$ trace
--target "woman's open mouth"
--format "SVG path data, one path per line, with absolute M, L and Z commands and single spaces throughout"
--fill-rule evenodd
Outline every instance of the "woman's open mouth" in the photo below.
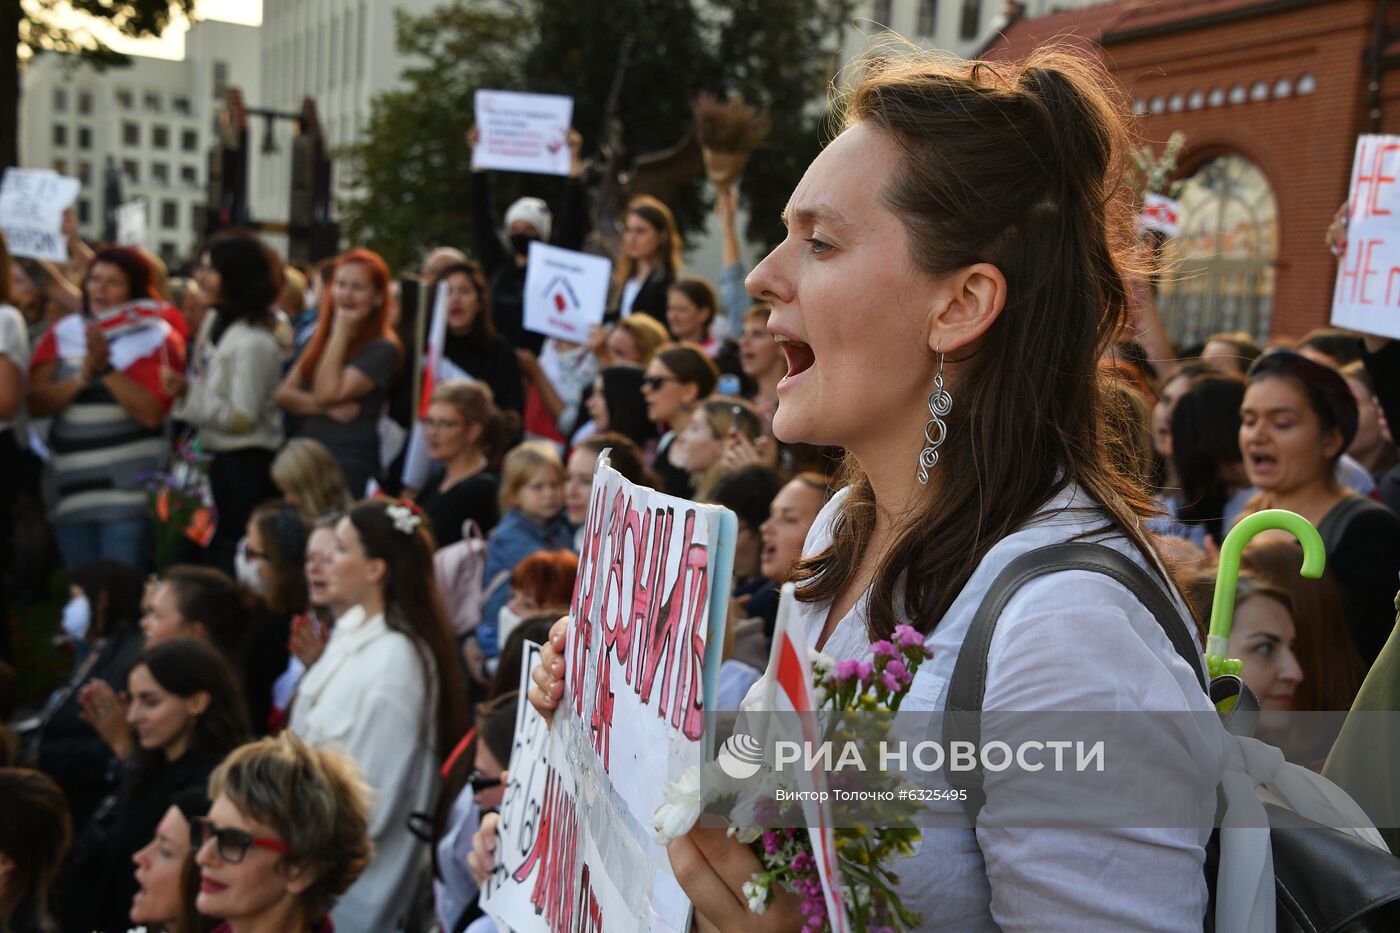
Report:
M 779 384 L 780 387 L 809 369 L 815 364 L 815 356 L 810 346 L 802 342 L 783 335 L 775 335 L 775 340 L 785 355 L 788 368 L 787 372 Z
M 1259 474 L 1267 474 L 1272 472 L 1278 467 L 1278 461 L 1276 457 L 1270 454 L 1252 452 L 1247 455 L 1248 472 Z

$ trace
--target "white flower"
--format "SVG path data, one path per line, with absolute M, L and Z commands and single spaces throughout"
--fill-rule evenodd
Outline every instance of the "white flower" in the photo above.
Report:
M 763 914 L 768 906 L 769 890 L 767 883 L 757 877 L 742 884 L 742 893 L 746 896 L 749 910 L 755 914 Z
M 393 522 L 396 530 L 404 534 L 413 534 L 418 528 L 423 520 L 408 507 L 394 502 L 386 507 L 386 512 Z
M 662 790 L 667 801 L 657 808 L 653 818 L 653 826 L 657 830 L 656 841 L 664 846 L 687 833 L 694 826 L 705 806 L 706 802 L 702 789 L 700 768 L 690 768 L 674 781 L 668 782 Z

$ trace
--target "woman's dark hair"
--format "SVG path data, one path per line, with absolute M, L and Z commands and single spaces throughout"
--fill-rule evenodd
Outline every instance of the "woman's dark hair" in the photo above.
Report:
M 1362 341 L 1354 334 L 1334 328 L 1318 328 L 1305 335 L 1297 344 L 1297 350 L 1311 349 L 1327 356 L 1336 361 L 1339 368 L 1362 358 L 1363 346 Z
M 49 920 L 49 892 L 71 842 L 72 833 L 67 805 L 63 793 L 52 779 L 39 771 L 22 768 L 0 767 L 0 833 L 0 851 L 14 864 L 0 892 L 0 929 L 9 930 L 16 909 L 23 903 L 32 905 L 39 921 Z
M 161 297 L 158 289 L 156 272 L 151 263 L 141 251 L 131 247 L 113 246 L 97 251 L 89 263 L 87 275 L 91 274 L 92 269 L 99 263 L 111 264 L 122 270 L 129 287 L 129 300 L 148 299 L 159 300 Z M 87 296 L 85 275 L 83 291 L 83 307 L 85 313 L 90 313 Z
M 491 700 L 521 687 L 521 664 L 525 641 L 543 645 L 551 627 L 559 619 L 559 613 L 540 613 L 523 620 L 508 636 L 500 651 L 497 667 L 488 696 Z
M 1356 434 L 1359 424 L 1359 410 L 1355 397 L 1342 375 L 1330 366 L 1313 361 L 1302 355 L 1289 350 L 1274 350 L 1260 357 L 1250 369 L 1246 379 L 1248 385 L 1271 378 L 1283 378 L 1291 381 L 1302 390 L 1310 406 L 1318 418 L 1324 435 L 1336 430 L 1343 441 L 1331 460 L 1335 462 L 1350 445 Z
M 624 435 L 640 447 L 656 437 L 656 427 L 647 419 L 645 401 L 641 389 L 644 373 L 642 368 L 627 363 L 605 367 L 600 373 L 603 383 L 604 401 L 608 409 L 608 431 Z
M 181 911 L 175 926 L 169 933 L 209 933 L 218 927 L 221 921 L 201 915 L 195 906 L 201 883 L 201 871 L 196 861 L 197 849 L 192 845 L 182 868 L 181 877 Z M 179 809 L 186 821 L 192 824 L 195 819 L 207 816 L 211 802 L 204 787 L 188 787 L 176 794 L 170 803 Z
M 68 575 L 70 583 L 79 587 L 87 598 L 91 613 L 91 624 L 88 637 L 92 639 L 111 636 L 133 627 L 140 619 L 144 583 L 139 573 L 128 563 L 112 560 L 98 560 L 79 566 Z
M 200 639 L 176 638 L 147 649 L 132 662 L 132 670 L 144 666 L 162 689 L 182 698 L 189 698 L 201 692 L 209 693 L 210 701 L 205 711 L 197 718 L 189 739 L 188 752 L 206 758 L 217 760 L 248 739 L 250 731 L 243 697 L 232 667 L 214 646 Z M 159 750 L 141 749 L 138 753 L 138 770 L 148 775 L 165 757 Z
M 300 510 L 281 500 L 261 504 L 253 511 L 251 519 L 257 529 L 267 556 L 267 565 L 271 571 L 271 582 L 265 585 L 262 597 L 273 612 L 283 614 L 296 614 L 306 611 L 308 593 L 305 575 L 305 549 L 310 530 Z
M 472 260 L 451 264 L 442 269 L 427 290 L 428 301 L 432 301 L 438 285 L 454 275 L 467 275 L 477 292 L 478 304 L 476 313 L 467 335 L 470 342 L 475 345 L 484 346 L 494 342 L 498 336 L 498 331 L 494 323 L 491 300 L 491 293 L 487 277 L 479 264 Z
M 477 742 L 482 742 L 503 767 L 508 765 L 514 738 L 518 691 L 510 691 L 494 696 L 478 708 L 476 721 L 478 730 Z
M 1240 408 L 1246 386 L 1240 377 L 1218 373 L 1200 377 L 1179 399 L 1172 415 L 1172 459 L 1182 486 L 1182 503 L 1177 516 L 1187 524 L 1205 524 L 1208 532 L 1218 541 L 1223 540 L 1223 511 L 1231 493 L 1225 475 L 1225 466 L 1243 462 L 1239 446 Z
M 420 518 L 413 532 L 401 532 L 386 509 L 397 503 L 387 500 L 370 500 L 356 504 L 347 516 L 359 536 L 366 555 L 386 562 L 387 571 L 383 584 L 384 613 L 387 626 L 410 637 L 420 656 L 425 684 L 437 684 L 436 755 L 446 756 L 466 731 L 468 724 L 465 678 L 446 615 L 436 587 L 430 524 Z
M 688 342 L 679 342 L 671 345 L 659 351 L 656 357 L 676 378 L 681 384 L 695 384 L 699 390 L 698 399 L 704 399 L 713 393 L 718 379 L 718 370 L 712 359 L 698 345 Z
M 1246 372 L 1251 364 L 1262 354 L 1262 349 L 1250 334 L 1243 331 L 1215 333 L 1206 339 L 1206 343 L 1222 343 L 1234 350 L 1236 355 L 1234 360 L 1237 365 L 1239 374 Z
M 220 277 L 220 290 L 215 299 L 219 314 L 211 336 L 216 344 L 229 324 L 241 320 L 249 324 L 269 326 L 273 319 L 271 309 L 281 290 L 283 278 L 281 259 L 255 236 L 244 231 L 217 236 L 209 242 L 208 251 L 210 263 Z
M 178 612 L 187 624 L 199 623 L 203 626 L 211 642 L 234 664 L 239 657 L 248 623 L 263 608 L 257 596 L 223 572 L 212 568 L 189 565 L 176 565 L 169 568 L 161 578 L 163 583 L 171 588 Z
M 776 471 L 769 467 L 761 465 L 753 465 L 736 471 L 721 479 L 712 490 L 709 499 L 712 503 L 729 509 L 735 513 L 741 525 L 755 531 L 768 519 L 772 502 L 782 487 L 783 481 Z
M 611 430 L 600 434 L 593 435 L 576 445 L 575 451 L 584 451 L 594 460 L 606 449 L 610 449 L 610 465 L 631 483 L 649 488 L 657 488 L 660 482 L 647 467 L 642 457 L 640 447 L 629 438 Z
M 1123 533 L 1150 562 L 1155 554 L 1140 520 L 1156 511 L 1149 493 L 1118 472 L 1105 450 L 1098 362 L 1129 321 L 1129 291 L 1124 272 L 1134 251 L 1131 194 L 1123 183 L 1127 142 L 1124 105 L 1097 60 L 1063 51 L 1038 51 L 1022 64 L 944 63 L 927 56 L 893 56 L 875 61 L 846 101 L 846 126 L 865 125 L 898 146 L 900 167 L 884 185 L 882 199 L 905 227 L 913 260 L 927 274 L 942 276 L 977 263 L 994 263 L 1006 280 L 1005 308 L 973 347 L 958 354 L 951 392 L 956 398 L 937 470 L 939 486 L 957 494 L 925 496 L 913 507 L 871 583 L 867 628 L 871 638 L 888 636 L 902 613 L 924 634 L 939 622 L 993 545 L 1025 525 L 1056 493 L 1076 486 L 1107 511 L 1107 526 Z M 870 479 L 848 458 L 852 490 L 836 516 L 831 546 L 796 565 L 795 577 L 804 601 L 830 601 L 852 584 L 868 551 L 877 513 Z
M 440 383 L 430 395 L 430 404 L 448 404 L 455 408 L 467 424 L 479 424 L 483 428 L 477 442 L 482 453 L 494 464 L 508 451 L 520 430 L 520 416 L 515 412 L 498 408 L 494 401 L 492 390 L 485 383 L 470 379 L 459 379 Z
M 670 290 L 679 292 L 698 308 L 709 311 L 703 330 L 704 335 L 709 336 L 718 308 L 718 300 L 712 285 L 702 277 L 681 277 L 671 284 Z

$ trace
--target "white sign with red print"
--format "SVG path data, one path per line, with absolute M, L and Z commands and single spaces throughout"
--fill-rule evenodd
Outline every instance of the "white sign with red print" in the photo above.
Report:
M 1167 236 L 1175 236 L 1179 234 L 1180 214 L 1180 205 L 1178 201 L 1161 194 L 1149 193 L 1144 196 L 1144 204 L 1140 217 L 1142 227 L 1146 230 L 1160 232 Z
M 67 239 L 62 230 L 63 212 L 75 199 L 80 189 L 80 182 L 47 169 L 23 169 L 11 167 L 6 169 L 0 188 L 0 226 L 4 232 L 9 251 L 13 256 L 59 262 L 68 261 Z
M 573 99 L 565 96 L 478 89 L 474 97 L 475 120 L 479 136 L 473 152 L 473 168 L 566 176 L 569 172 L 572 158 L 568 143 L 568 133 L 572 123 Z
M 1391 338 L 1400 338 L 1400 136 L 1367 134 L 1359 137 L 1353 164 L 1346 215 L 1346 247 L 1337 269 L 1331 322 L 1337 326 Z
M 576 343 L 586 343 L 590 329 L 603 321 L 612 263 L 605 258 L 552 246 L 533 240 L 529 248 L 524 295 L 523 323 L 527 330 Z

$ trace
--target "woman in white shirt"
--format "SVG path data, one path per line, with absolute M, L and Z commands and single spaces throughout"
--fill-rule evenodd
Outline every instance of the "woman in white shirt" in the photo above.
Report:
M 1064 54 L 1039 53 L 1023 65 L 944 64 L 911 55 L 872 68 L 850 95 L 846 128 L 813 162 L 786 207 L 787 238 L 748 276 L 749 291 L 774 309 L 768 325 L 788 357 L 773 431 L 783 441 L 846 447 L 849 488 L 826 505 L 810 533 L 797 572 L 803 624 L 812 643 L 836 659 L 869 657 L 871 644 L 904 622 L 924 633 L 934 657 L 921 667 L 900 710 L 942 712 L 967 626 L 997 573 L 1021 552 L 1091 534 L 1151 572 L 1185 613 L 1142 528 L 1150 495 L 1113 468 L 1103 422 L 1097 360 L 1130 320 L 1122 248 L 1131 245 L 1131 219 L 1121 189 L 1124 122 L 1097 67 Z M 1210 824 L 1171 829 L 1042 829 L 1003 825 L 998 816 L 1017 795 L 1018 776 L 989 773 L 976 829 L 929 829 L 914 857 L 893 863 L 905 907 L 924 912 L 920 930 L 1199 930 L 1208 901 L 1203 866 Z M 983 709 L 1210 711 L 1191 664 L 1179 657 L 1149 611 L 1117 581 L 1085 571 L 1065 571 L 1027 584 L 1006 606 L 990 647 Z M 696 828 L 669 847 L 674 873 L 691 898 L 700 930 L 798 930 L 803 920 L 794 898 L 780 898 L 762 917 L 749 913 L 741 886 L 759 866 L 749 849 L 718 830 Z M 1224 760 L 1217 743 L 1186 728 L 1151 740 L 1169 764 L 1152 776 L 1162 790 L 1211 808 Z M 531 695 L 537 706 L 552 711 L 562 691 L 561 624 L 535 672 Z
M 331 601 L 353 606 L 339 618 L 323 655 L 302 679 L 292 705 L 290 729 L 310 744 L 340 747 L 355 759 L 374 793 L 369 831 L 375 855 L 363 874 L 341 898 L 332 915 L 337 931 L 381 933 L 398 929 L 429 867 L 428 850 L 407 828 L 411 812 L 431 810 L 439 762 L 465 733 L 467 708 L 464 682 L 433 576 L 432 548 L 426 521 L 406 504 L 376 500 L 359 504 L 336 526 L 337 543 L 330 574 Z

